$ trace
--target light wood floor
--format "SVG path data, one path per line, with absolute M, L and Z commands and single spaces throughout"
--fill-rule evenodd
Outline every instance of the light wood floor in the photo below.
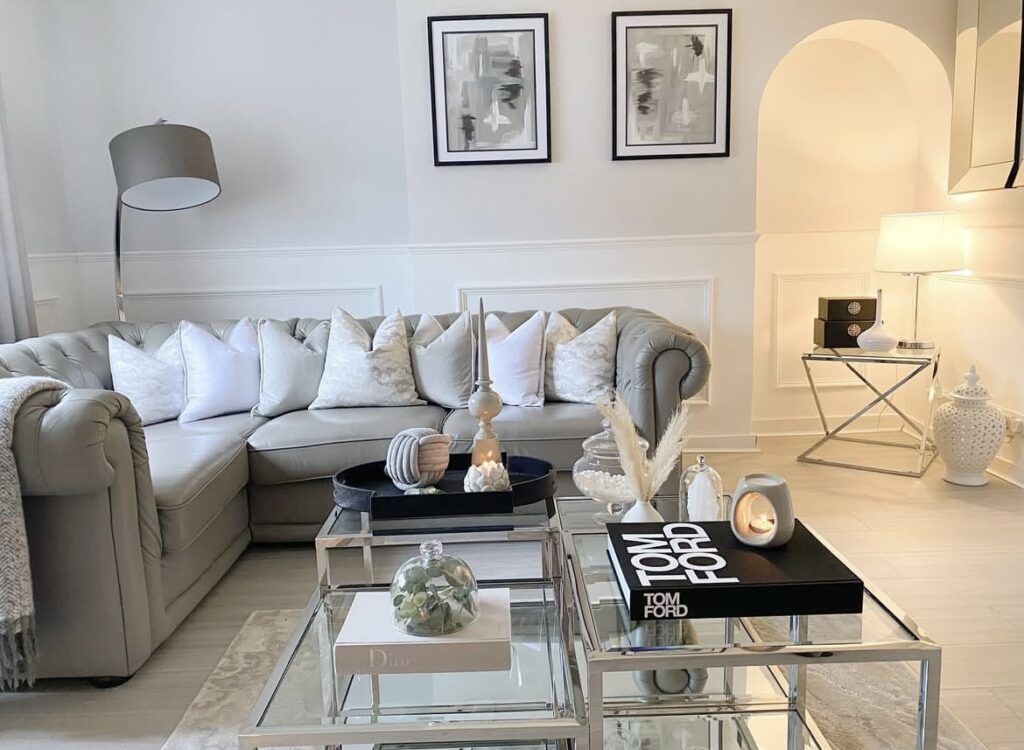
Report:
M 1024 491 L 996 480 L 984 489 L 958 488 L 943 482 L 938 464 L 921 480 L 801 464 L 793 458 L 808 442 L 807 438 L 762 439 L 760 453 L 711 455 L 709 460 L 721 471 L 728 487 L 743 473 L 765 469 L 785 475 L 792 486 L 799 515 L 824 535 L 920 623 L 943 647 L 943 700 L 993 750 L 1024 750 L 1024 628 L 1015 627 L 1024 620 Z M 313 549 L 256 547 L 249 550 L 229 574 L 129 683 L 119 688 L 98 691 L 81 682 L 50 683 L 31 693 L 0 696 L 0 749 L 96 750 L 103 748 L 158 750 L 249 613 L 256 609 L 301 608 L 306 602 L 314 582 Z

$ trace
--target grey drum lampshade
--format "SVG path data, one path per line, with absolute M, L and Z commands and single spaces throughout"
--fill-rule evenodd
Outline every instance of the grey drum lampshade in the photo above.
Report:
M 175 124 L 159 123 L 130 129 L 119 134 L 110 141 L 109 147 L 121 202 L 132 208 L 148 211 L 172 211 L 194 207 L 211 201 L 220 194 L 219 178 L 210 137 L 205 132 L 193 127 Z

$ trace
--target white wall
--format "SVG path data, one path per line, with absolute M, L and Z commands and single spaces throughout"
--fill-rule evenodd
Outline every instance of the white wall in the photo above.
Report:
M 135 317 L 326 314 L 334 303 L 367 313 L 389 309 L 450 310 L 481 293 L 498 307 L 631 304 L 653 308 L 692 328 L 709 341 L 715 364 L 711 387 L 696 422 L 709 447 L 751 446 L 751 417 L 769 395 L 756 372 L 775 333 L 775 308 L 762 282 L 777 273 L 836 271 L 839 292 L 864 275 L 873 245 L 871 215 L 912 192 L 915 206 L 938 173 L 930 158 L 918 158 L 912 186 L 885 158 L 848 183 L 830 186 L 832 196 L 805 211 L 821 230 L 842 232 L 827 249 L 789 219 L 777 221 L 757 245 L 758 116 L 763 89 L 776 66 L 803 38 L 848 19 L 876 19 L 910 30 L 947 70 L 952 65 L 954 0 L 735 0 L 735 9 L 731 158 L 620 163 L 610 161 L 610 11 L 679 6 L 668 0 L 595 0 L 585 3 L 489 3 L 485 12 L 550 12 L 553 164 L 438 168 L 432 166 L 425 17 L 432 14 L 480 13 L 480 3 L 467 0 L 309 0 L 289 4 L 264 0 L 158 2 L 154 0 L 9 0 L 44 10 L 39 45 L 49 62 L 43 107 L 24 94 L 12 108 L 30 171 L 36 161 L 60 177 L 66 209 L 60 243 L 42 241 L 51 213 L 42 200 L 31 200 L 39 226 L 27 245 L 35 255 L 54 250 L 75 253 L 33 262 L 33 275 L 49 301 L 53 326 L 70 327 L 112 315 L 109 255 L 114 187 L 105 144 L 116 131 L 162 117 L 203 127 L 213 136 L 225 192 L 210 206 L 163 216 L 129 215 L 126 238 L 129 303 Z M 900 128 L 895 148 L 908 161 L 912 134 L 896 85 L 886 80 L 882 88 L 895 111 L 882 119 Z M 855 216 L 834 214 L 844 199 L 885 174 L 886 194 Z M 874 82 L 903 67 L 899 59 L 850 48 Z M 793 391 L 777 410 L 755 413 L 766 419 L 805 415 L 804 395 Z M 0 58 L 0 76 L 25 76 L 21 58 Z M 927 156 L 936 153 L 933 131 L 917 132 L 916 149 Z M 784 307 L 777 322 L 787 327 L 807 314 Z M 788 288 L 806 296 L 818 284 L 790 280 Z M 32 127 L 35 120 L 49 120 L 52 134 Z M 821 194 L 813 184 L 803 196 Z

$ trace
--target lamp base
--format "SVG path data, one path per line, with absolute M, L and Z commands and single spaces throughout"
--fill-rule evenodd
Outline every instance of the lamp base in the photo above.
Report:
M 933 342 L 914 339 L 907 339 L 898 341 L 898 349 L 918 350 L 931 349 L 935 348 L 935 343 Z

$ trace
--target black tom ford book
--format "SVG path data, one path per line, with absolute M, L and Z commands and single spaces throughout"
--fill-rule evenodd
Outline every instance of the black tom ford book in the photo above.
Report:
M 861 613 L 863 606 L 863 583 L 798 520 L 791 540 L 781 548 L 761 549 L 745 546 L 733 536 L 729 522 L 608 524 L 608 553 L 632 620 Z

